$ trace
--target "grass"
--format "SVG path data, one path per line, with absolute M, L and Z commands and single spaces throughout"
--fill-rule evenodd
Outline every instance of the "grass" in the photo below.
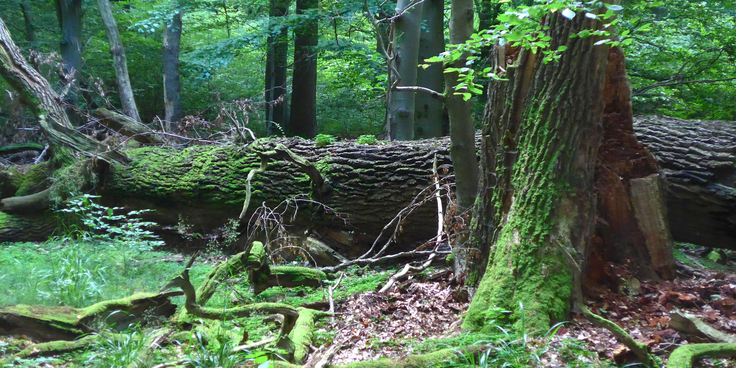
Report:
M 16 304 L 57 305 L 66 305 L 74 307 L 83 307 L 104 300 L 126 297 L 138 291 L 157 291 L 167 283 L 169 278 L 181 272 L 183 265 L 176 262 L 158 262 L 170 253 L 159 251 L 133 251 L 103 241 L 60 239 L 40 244 L 32 243 L 5 244 L 0 255 L 0 305 Z M 204 275 L 212 267 L 198 263 L 191 271 L 194 281 Z

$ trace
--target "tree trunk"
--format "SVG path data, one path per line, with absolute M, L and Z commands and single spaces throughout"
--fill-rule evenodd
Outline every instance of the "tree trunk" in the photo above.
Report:
M 286 115 L 288 104 L 286 100 L 287 59 L 288 43 L 288 28 L 282 26 L 277 31 L 273 28 L 282 22 L 284 17 L 287 13 L 290 2 L 289 0 L 271 0 L 269 27 L 270 32 L 276 32 L 269 34 L 268 40 L 268 46 L 265 76 L 265 110 L 267 125 L 267 135 L 270 136 L 280 132 L 283 134 L 285 132 L 287 120 Z
M 296 5 L 297 14 L 302 16 L 302 25 L 296 28 L 295 35 L 294 65 L 290 117 L 288 129 L 291 136 L 298 136 L 304 138 L 313 138 L 317 133 L 316 108 L 317 66 L 317 52 L 319 24 L 313 12 L 319 8 L 319 0 L 297 0 Z
M 41 130 L 56 150 L 65 147 L 92 157 L 100 156 L 110 162 L 127 162 L 127 157 L 93 140 L 72 128 L 69 120 L 60 103 L 61 99 L 54 91 L 46 80 L 34 69 L 28 65 L 22 56 L 20 51 L 13 42 L 2 19 L 0 19 L 0 74 L 19 94 L 24 102 L 31 110 L 39 122 Z
M 450 122 L 451 155 L 455 172 L 458 212 L 462 213 L 470 209 L 475 200 L 478 186 L 479 167 L 476 159 L 475 134 L 475 128 L 472 113 L 472 101 L 456 93 L 469 91 L 456 91 L 456 87 L 459 83 L 457 71 L 450 73 L 445 73 L 446 97 L 445 104 L 447 108 Z M 473 32 L 473 0 L 452 0 L 451 5 L 450 30 L 450 43 L 455 45 L 465 43 Z M 468 249 L 470 245 L 468 241 L 470 235 L 466 232 L 461 232 L 460 236 L 456 239 L 454 265 L 455 281 L 462 282 L 467 276 L 467 261 L 469 257 Z M 465 67 L 467 57 L 463 56 L 450 66 L 457 68 Z
M 570 265 L 556 242 L 571 246 L 568 252 L 585 256 L 594 230 L 595 208 L 593 185 L 596 158 L 601 140 L 601 122 L 604 104 L 603 95 L 608 49 L 606 45 L 594 46 L 596 38 L 569 37 L 572 33 L 598 28 L 600 24 L 579 14 L 570 21 L 556 12 L 545 16 L 544 25 L 553 50 L 562 45 L 568 46 L 557 62 L 544 63 L 542 59 L 529 51 L 496 46 L 491 60 L 496 73 L 503 73 L 507 81 L 492 81 L 489 87 L 489 101 L 484 123 L 481 153 L 481 178 L 478 196 L 473 216 L 473 242 L 477 249 L 488 249 L 489 261 L 464 321 L 464 328 L 483 329 L 487 318 L 486 311 L 494 307 L 512 311 L 516 329 L 528 331 L 546 331 L 552 321 L 567 320 L 575 282 Z
M 82 0 L 56 0 L 57 11 L 57 15 L 61 31 L 61 39 L 60 44 L 62 57 L 64 61 L 64 77 L 70 82 L 77 77 L 75 74 L 81 72 L 82 60 L 82 16 L 83 18 Z
M 418 189 L 430 185 L 429 176 L 433 155 L 437 153 L 441 173 L 446 169 L 451 171 L 449 138 L 376 146 L 354 145 L 342 142 L 319 148 L 304 140 L 283 140 L 286 146 L 318 166 L 331 181 L 335 193 L 323 202 L 352 215 L 354 228 L 323 214 L 318 219 L 318 232 L 353 252 L 359 252 L 360 245 L 372 242 L 374 235 L 403 207 L 409 204 Z M 727 249 L 736 250 L 736 223 L 736 202 L 727 198 L 736 185 L 731 179 L 736 168 L 736 124 L 724 122 L 705 122 L 641 116 L 634 127 L 637 135 L 657 157 L 664 170 L 670 174 L 667 206 L 675 240 Z M 130 206 L 130 198 L 136 198 L 135 208 L 158 208 L 155 219 L 166 225 L 177 225 L 180 214 L 186 215 L 195 232 L 207 233 L 223 225 L 225 219 L 236 217 L 242 206 L 245 177 L 250 169 L 259 165 L 259 160 L 252 151 L 240 153 L 221 147 L 191 148 L 181 152 L 150 147 L 132 153 L 143 161 L 130 168 L 113 167 L 114 175 L 106 177 L 104 190 L 115 188 L 114 198 L 105 200 L 111 205 Z M 309 193 L 310 187 L 303 174 L 294 165 L 278 162 L 272 164 L 265 174 L 255 176 L 253 204 L 268 200 L 271 205 L 295 193 Z M 45 223 L 48 219 L 13 213 L 14 222 L 0 221 L 0 241 L 41 241 L 47 238 L 56 227 Z M 403 237 L 408 246 L 426 240 L 437 232 L 434 206 L 426 206 L 410 219 L 412 226 L 404 226 Z M 0 187 L 10 186 L 3 193 L 11 196 L 18 190 L 9 179 L 13 176 L 0 174 Z M 602 222 L 597 222 L 596 234 L 600 234 Z M 308 228 L 308 221 L 298 225 Z M 599 216 L 606 211 L 599 207 Z M 602 258 L 604 263 L 615 260 Z M 476 148 L 481 137 L 476 136 Z
M 673 238 L 678 241 L 718 248 L 736 249 L 734 242 L 736 235 L 736 122 L 685 120 L 662 117 L 639 117 L 634 125 L 636 136 L 655 156 L 667 179 L 667 199 L 668 215 Z
M 164 31 L 163 50 L 163 70 L 164 92 L 165 119 L 169 125 L 170 132 L 178 133 L 177 123 L 182 119 L 182 109 L 180 99 L 179 58 L 180 45 L 182 30 L 182 9 L 177 7 L 171 19 L 171 23 L 167 25 Z
M 82 124 L 83 118 L 75 109 L 79 100 L 77 95 L 80 91 L 78 87 L 78 82 L 82 66 L 82 34 L 83 0 L 56 0 L 57 11 L 57 15 L 61 33 L 60 48 L 63 63 L 61 75 L 61 83 L 65 85 L 64 103 L 69 106 L 64 109 L 76 126 Z
M 123 113 L 139 123 L 141 121 L 136 104 L 128 73 L 125 51 L 110 5 L 109 0 L 98 0 L 97 2 L 102 20 L 106 30 L 110 46 L 110 52 L 113 59 L 113 65 L 115 72 Z
M 416 3 L 410 8 L 412 2 L 408 0 L 399 0 L 396 7 L 397 17 L 393 25 L 393 38 L 392 43 L 393 51 L 388 55 L 393 58 L 389 60 L 389 72 L 388 124 L 389 137 L 393 140 L 414 140 L 415 108 L 415 92 L 391 90 L 394 86 L 417 86 L 418 57 L 423 3 Z
M 444 44 L 444 0 L 428 0 L 423 3 L 422 19 L 424 26 L 421 30 L 420 37 L 418 62 L 423 63 L 425 59 L 436 56 L 445 51 Z M 445 126 L 446 126 L 443 111 L 444 107 L 442 101 L 425 94 L 415 94 L 415 137 L 419 139 L 431 138 L 444 136 Z M 417 72 L 417 85 L 431 90 L 441 92 L 444 86 L 442 64 L 433 62 L 428 68 L 419 68 Z
M 26 35 L 26 39 L 32 48 L 36 48 L 37 38 L 35 28 L 29 2 L 28 0 L 24 0 L 19 3 L 24 19 L 25 29 Z

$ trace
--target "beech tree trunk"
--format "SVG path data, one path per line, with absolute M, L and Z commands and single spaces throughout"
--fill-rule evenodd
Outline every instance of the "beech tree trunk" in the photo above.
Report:
M 81 70 L 82 60 L 82 19 L 83 15 L 82 0 L 56 0 L 57 11 L 57 15 L 61 31 L 61 41 L 60 39 L 61 54 L 64 61 L 64 69 L 65 77 L 70 81 L 76 78 L 75 74 Z
M 267 135 L 270 136 L 279 132 L 284 133 L 288 121 L 286 111 L 287 113 L 288 104 L 286 100 L 287 59 L 288 43 L 288 28 L 282 26 L 277 31 L 273 28 L 281 22 L 287 13 L 291 1 L 285 0 L 271 0 L 269 18 L 269 29 L 271 33 L 268 38 L 268 45 L 265 75 L 265 111 L 267 123 Z
M 391 140 L 414 140 L 415 119 L 415 92 L 392 90 L 393 86 L 417 86 L 418 57 L 420 37 L 423 3 L 413 3 L 408 0 L 398 0 L 396 8 L 396 12 L 398 16 L 394 21 L 392 34 L 393 38 L 391 47 L 394 49 L 388 55 L 393 58 L 389 60 L 389 71 L 388 122 L 388 132 Z
M 164 31 L 163 50 L 163 69 L 164 91 L 165 119 L 169 123 L 169 128 L 173 133 L 178 133 L 177 123 L 182 119 L 182 109 L 180 99 L 179 60 L 179 54 L 182 29 L 182 9 L 178 6 L 171 18 L 171 23 L 167 25 Z
M 423 26 L 420 31 L 420 37 L 418 62 L 423 64 L 425 59 L 436 56 L 445 51 L 444 44 L 444 0 L 428 0 L 423 3 L 422 20 Z M 445 136 L 446 121 L 443 117 L 444 105 L 441 101 L 426 94 L 420 93 L 415 95 L 415 138 L 422 139 Z M 439 63 L 432 63 L 428 68 L 417 68 L 417 85 L 442 93 L 444 85 L 443 66 Z
M 37 39 L 34 22 L 33 21 L 33 16 L 31 12 L 29 0 L 24 0 L 19 2 L 20 7 L 23 14 L 26 34 L 26 39 L 31 47 L 32 48 L 36 48 Z
M 291 101 L 290 119 L 288 129 L 290 135 L 305 138 L 313 138 L 317 133 L 316 108 L 317 66 L 317 48 L 319 37 L 319 25 L 314 13 L 310 12 L 317 10 L 319 6 L 319 0 L 296 0 L 296 13 L 302 15 L 302 24 L 295 29 L 295 36 L 294 65 Z
M 141 119 L 139 115 L 129 77 L 124 47 L 111 9 L 109 0 L 98 0 L 97 2 L 102 20 L 105 27 L 109 42 L 111 55 L 113 59 L 113 67 L 115 71 L 120 99 L 124 114 L 136 121 L 141 123 Z
M 508 81 L 491 81 L 489 88 L 489 101 L 484 123 L 481 157 L 481 175 L 480 188 L 473 215 L 473 241 L 476 249 L 486 249 L 489 255 L 487 266 L 463 323 L 464 328 L 483 329 L 488 316 L 484 313 L 493 307 L 512 311 L 517 329 L 528 331 L 547 331 L 551 322 L 567 320 L 574 289 L 573 273 L 565 255 L 558 247 L 557 241 L 570 246 L 569 253 L 585 255 L 594 230 L 595 208 L 593 185 L 596 158 L 601 140 L 601 122 L 604 104 L 603 95 L 608 49 L 606 45 L 594 46 L 596 38 L 570 37 L 571 33 L 598 28 L 601 24 L 580 14 L 571 20 L 551 12 L 543 21 L 553 50 L 562 45 L 568 46 L 557 62 L 544 63 L 540 54 L 508 47 L 495 47 L 491 66 Z
M 348 253 L 360 251 L 400 209 L 409 204 L 417 190 L 431 184 L 429 180 L 433 156 L 437 153 L 441 173 L 452 174 L 449 139 L 443 139 L 398 143 L 376 146 L 354 145 L 344 141 L 320 148 L 305 140 L 277 140 L 319 167 L 331 181 L 334 193 L 323 202 L 350 215 L 353 227 L 324 214 L 318 215 L 314 228 Z M 652 117 L 638 117 L 634 129 L 640 140 L 647 143 L 665 172 L 675 171 L 669 177 L 667 206 L 674 240 L 721 248 L 736 250 L 736 223 L 736 203 L 727 199 L 736 186 L 733 180 L 736 168 L 736 124 L 727 122 L 704 122 Z M 111 205 L 122 205 L 131 208 L 156 208 L 153 219 L 167 225 L 177 225 L 181 213 L 198 233 L 207 233 L 223 225 L 226 219 L 236 217 L 241 210 L 248 171 L 260 164 L 255 152 L 222 147 L 196 147 L 181 151 L 148 147 L 131 152 L 139 163 L 127 168 L 116 166 L 104 176 L 104 185 L 95 187 L 111 197 L 104 200 Z M 254 195 L 250 212 L 264 200 L 271 205 L 294 194 L 310 192 L 310 185 L 304 174 L 291 164 L 276 162 L 262 175 L 256 175 L 253 185 Z M 57 228 L 51 219 L 26 213 L 8 213 L 12 221 L 0 220 L 0 241 L 43 241 Z M 411 226 L 403 226 L 402 239 L 406 247 L 425 241 L 436 233 L 435 205 L 431 203 L 409 219 Z M 4 196 L 13 196 L 17 190 L 10 180 L 13 176 L 0 174 Z M 609 281 L 611 275 L 587 273 L 597 283 Z M 632 159 L 633 167 L 648 168 L 648 159 Z M 600 221 L 595 224 L 598 236 L 613 233 L 603 231 L 605 224 Z M 616 262 L 615 258 L 595 258 L 592 250 L 590 259 L 600 259 L 601 263 Z M 310 226 L 311 218 L 299 218 L 302 229 Z M 604 215 L 603 205 L 599 200 L 599 216 Z M 652 172 L 643 170 L 645 180 Z M 627 174 L 628 182 L 638 177 Z M 304 209 L 303 215 L 311 215 L 310 209 Z M 678 198 L 677 194 L 686 194 L 687 198 Z M 619 254 L 612 250 L 601 254 Z M 476 147 L 480 142 L 480 136 L 476 136 Z M 623 142 L 631 137 L 621 136 Z M 613 220 L 602 216 L 610 224 Z M 630 229 L 632 235 L 639 230 Z

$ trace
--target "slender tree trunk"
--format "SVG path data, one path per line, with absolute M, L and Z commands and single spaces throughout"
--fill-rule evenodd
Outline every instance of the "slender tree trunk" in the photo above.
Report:
M 232 37 L 231 36 L 230 20 L 228 11 L 227 0 L 223 0 L 222 4 L 225 17 L 225 21 L 228 38 Z
M 419 3 L 408 8 L 412 2 L 408 0 L 398 0 L 396 10 L 397 14 L 402 14 L 394 21 L 393 34 L 393 53 L 389 54 L 394 60 L 389 60 L 390 80 L 389 90 L 395 86 L 417 86 L 418 57 L 423 3 Z M 414 140 L 415 108 L 415 99 L 416 93 L 412 91 L 396 91 L 390 90 L 388 101 L 388 125 L 389 137 L 393 140 Z
M 423 5 L 422 17 L 424 26 L 420 33 L 419 56 L 419 63 L 430 57 L 437 56 L 444 51 L 444 0 L 426 0 Z M 417 138 L 429 138 L 442 136 L 445 129 L 445 122 L 443 118 L 443 111 L 444 107 L 442 102 L 425 94 L 417 94 L 415 98 L 415 134 Z M 444 86 L 444 79 L 442 67 L 439 63 L 433 63 L 427 68 L 419 68 L 417 72 L 417 85 L 436 91 L 442 91 Z
M 287 120 L 286 115 L 288 105 L 286 101 L 287 60 L 288 44 L 288 27 L 280 27 L 277 32 L 273 29 L 276 25 L 282 22 L 283 17 L 287 14 L 290 0 L 271 0 L 269 27 L 270 32 L 276 32 L 269 35 L 265 77 L 265 97 L 266 105 L 265 109 L 267 125 L 267 135 L 271 136 L 279 132 L 285 133 Z
M 319 25 L 313 14 L 307 14 L 310 19 L 302 21 L 302 25 L 295 30 L 295 46 L 293 80 L 292 89 L 290 119 L 288 129 L 291 135 L 306 138 L 313 138 L 317 132 L 316 109 L 317 63 L 317 50 Z M 305 14 L 318 9 L 319 0 L 297 0 L 296 5 L 297 14 Z
M 60 104 L 61 100 L 48 83 L 38 72 L 27 64 L 6 28 L 4 22 L 0 18 L 0 74 L 19 94 L 24 102 L 31 110 L 38 120 L 42 131 L 55 149 L 66 147 L 93 157 L 101 156 L 105 160 L 109 162 L 127 162 L 128 160 L 126 156 L 116 152 L 73 129 L 68 117 Z
M 73 107 L 76 106 L 79 100 L 77 93 L 79 92 L 78 81 L 82 66 L 82 34 L 83 0 L 56 0 L 57 16 L 61 31 L 60 48 L 63 64 L 61 75 L 61 80 L 62 84 L 66 85 L 64 96 L 64 102 L 68 105 L 66 111 L 72 121 L 77 125 L 82 123 L 83 119 L 76 111 Z
M 26 39 L 31 46 L 31 48 L 35 48 L 37 42 L 37 38 L 34 24 L 29 2 L 28 0 L 24 0 L 19 3 L 24 19 L 25 27 Z
M 473 217 L 473 241 L 477 249 L 486 249 L 490 255 L 486 271 L 478 287 L 464 322 L 465 328 L 478 329 L 484 326 L 486 319 L 485 311 L 495 307 L 513 311 L 517 329 L 525 328 L 529 331 L 546 331 L 552 321 L 563 321 L 568 317 L 576 281 L 565 254 L 586 256 L 593 232 L 596 213 L 593 186 L 596 159 L 601 140 L 601 123 L 604 105 L 603 92 L 608 51 L 607 45 L 594 46 L 596 38 L 569 37 L 573 33 L 600 27 L 599 23 L 580 14 L 570 21 L 556 13 L 545 16 L 544 26 L 551 39 L 550 49 L 567 46 L 558 62 L 543 63 L 542 58 L 528 51 L 496 46 L 492 60 L 496 72 L 503 73 L 507 81 L 491 81 L 483 131 L 480 190 Z
M 110 46 L 110 52 L 113 59 L 113 66 L 115 71 L 119 94 L 124 114 L 139 122 L 141 121 L 136 104 L 128 73 L 125 51 L 118 29 L 118 28 L 111 9 L 109 0 L 98 0 L 97 2 L 102 20 L 106 30 Z
M 169 129 L 174 132 L 178 132 L 177 123 L 182 119 L 182 109 L 180 99 L 179 60 L 180 45 L 182 30 L 182 9 L 178 7 L 177 8 L 171 19 L 171 23 L 167 25 L 164 31 L 163 50 L 163 73 L 164 93 L 165 119 L 169 125 Z
M 57 11 L 57 15 L 61 31 L 61 38 L 60 42 L 61 54 L 64 61 L 64 69 L 65 77 L 68 81 L 72 81 L 76 77 L 75 74 L 81 70 L 82 62 L 82 16 L 83 18 L 82 0 L 56 0 Z
M 458 83 L 458 72 L 445 73 L 446 97 L 445 104 L 447 108 L 450 122 L 451 152 L 456 178 L 456 190 L 458 209 L 460 213 L 470 209 L 474 202 L 477 192 L 479 171 L 475 147 L 475 129 L 472 114 L 472 103 L 470 99 L 466 100 L 460 95 L 455 94 Z M 450 30 L 450 44 L 460 44 L 469 39 L 473 31 L 473 0 L 452 0 L 451 7 Z M 466 262 L 468 258 L 469 238 L 469 233 L 462 233 L 456 240 L 454 271 L 456 281 L 463 281 L 466 277 Z M 464 57 L 455 62 L 452 67 L 465 67 L 466 58 Z

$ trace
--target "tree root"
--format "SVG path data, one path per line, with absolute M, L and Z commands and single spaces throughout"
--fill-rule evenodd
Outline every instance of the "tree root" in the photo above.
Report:
M 373 361 L 357 362 L 341 365 L 329 365 L 333 368 L 422 368 L 436 366 L 440 363 L 466 363 L 469 361 L 478 361 L 477 359 L 471 360 L 490 347 L 487 345 L 475 345 L 461 348 L 451 348 L 443 349 L 430 353 L 418 355 L 412 355 L 400 358 L 381 359 Z M 303 368 L 302 366 L 278 361 L 273 363 L 275 368 Z
M 701 358 L 730 357 L 736 356 L 736 344 L 724 343 L 704 343 L 702 344 L 696 344 L 681 346 L 671 353 L 667 366 L 670 368 L 692 368 L 694 361 Z
M 299 316 L 294 327 L 292 340 L 295 348 L 294 355 L 294 361 L 298 363 L 303 363 L 307 355 L 312 344 L 313 333 L 315 321 L 319 318 L 331 315 L 331 313 L 329 313 L 303 308 L 299 308 Z

